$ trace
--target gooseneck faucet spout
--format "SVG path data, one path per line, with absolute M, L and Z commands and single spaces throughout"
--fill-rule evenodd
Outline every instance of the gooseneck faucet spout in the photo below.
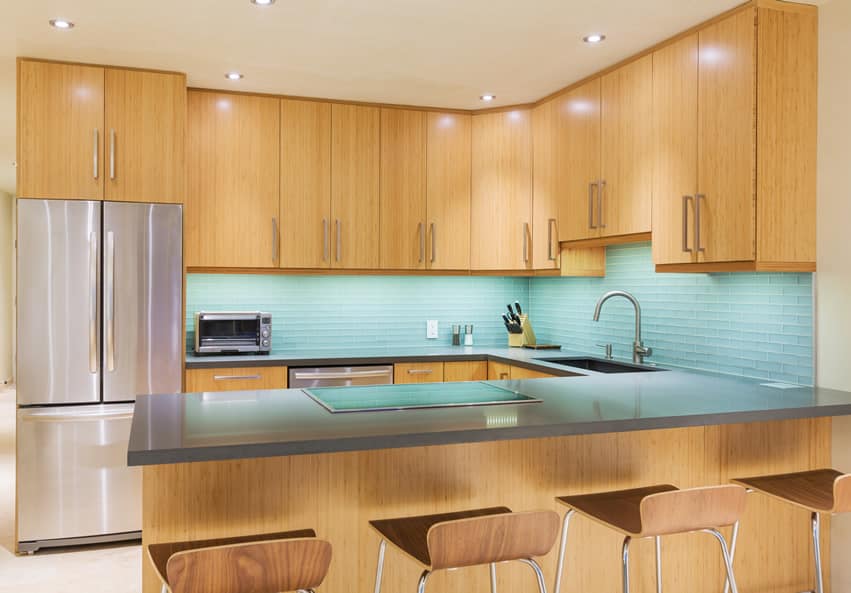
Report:
M 643 358 L 652 355 L 652 349 L 643 345 L 641 335 L 641 309 L 638 301 L 631 293 L 624 291 L 617 290 L 608 292 L 601 296 L 596 305 L 593 319 L 595 322 L 599 321 L 602 305 L 609 299 L 613 297 L 623 297 L 633 304 L 635 312 L 635 334 L 633 346 L 633 362 L 637 364 L 643 364 Z

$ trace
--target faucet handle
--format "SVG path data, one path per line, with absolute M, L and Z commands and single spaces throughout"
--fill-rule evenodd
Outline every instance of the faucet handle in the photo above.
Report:
M 635 347 L 635 352 L 640 355 L 644 357 L 648 357 L 652 355 L 653 351 L 654 350 L 650 347 L 645 346 L 639 343 Z
M 610 343 L 606 344 L 596 344 L 597 346 L 605 349 L 605 358 L 609 360 L 613 359 L 612 350 L 612 345 L 613 344 Z

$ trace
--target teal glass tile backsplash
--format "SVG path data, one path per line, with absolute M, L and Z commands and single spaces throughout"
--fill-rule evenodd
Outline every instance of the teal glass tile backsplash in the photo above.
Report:
M 615 357 L 630 359 L 634 328 L 633 306 L 623 298 L 614 298 L 604 303 L 599 323 L 592 320 L 596 300 L 607 291 L 621 289 L 633 293 L 641 303 L 644 344 L 653 348 L 653 354 L 647 361 L 767 379 L 805 384 L 813 384 L 813 310 L 812 273 L 656 274 L 652 263 L 650 243 L 609 247 L 607 251 L 607 274 L 605 278 L 534 278 L 530 286 L 531 314 L 538 341 L 559 343 L 574 349 L 600 354 L 604 351 L 596 344 L 613 343 Z
M 529 283 L 527 278 L 483 277 L 355 276 L 324 276 L 188 274 L 186 292 L 188 349 L 194 344 L 194 312 L 202 310 L 261 310 L 273 314 L 273 352 L 293 352 L 304 349 L 399 347 L 444 347 L 451 344 L 451 324 L 474 324 L 474 345 L 489 346 L 504 345 L 506 341 L 504 326 L 500 317 L 507 303 L 519 300 L 524 305 L 528 303 Z M 439 339 L 426 340 L 426 322 L 429 318 L 439 320 Z

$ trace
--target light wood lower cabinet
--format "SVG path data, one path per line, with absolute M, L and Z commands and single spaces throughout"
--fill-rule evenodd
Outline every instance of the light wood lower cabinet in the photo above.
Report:
M 510 370 L 512 379 L 533 379 L 554 377 L 555 375 L 522 367 L 512 366 Z
M 504 363 L 488 361 L 488 380 L 531 379 L 554 377 L 555 375 Z
M 484 381 L 488 379 L 488 366 L 487 361 L 456 361 L 450 362 L 448 361 L 444 363 L 444 382 Z
M 270 367 L 208 368 L 196 369 L 186 369 L 185 374 L 185 389 L 186 393 L 270 389 L 286 389 L 288 382 L 287 367 L 277 367 Z
M 439 383 L 444 381 L 444 362 L 429 362 L 427 363 L 396 363 L 394 366 L 394 383 L 399 384 L 426 383 Z

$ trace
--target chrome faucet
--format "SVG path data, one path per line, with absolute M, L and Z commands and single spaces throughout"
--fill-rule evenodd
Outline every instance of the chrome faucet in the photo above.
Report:
M 625 298 L 631 302 L 635 310 L 635 336 L 633 346 L 633 362 L 637 364 L 643 364 L 643 358 L 652 355 L 652 349 L 643 345 L 641 338 L 641 311 L 640 306 L 636 298 L 631 294 L 625 291 L 616 290 L 605 293 L 597 302 L 593 318 L 595 322 L 599 321 L 602 305 L 610 298 L 619 296 Z

